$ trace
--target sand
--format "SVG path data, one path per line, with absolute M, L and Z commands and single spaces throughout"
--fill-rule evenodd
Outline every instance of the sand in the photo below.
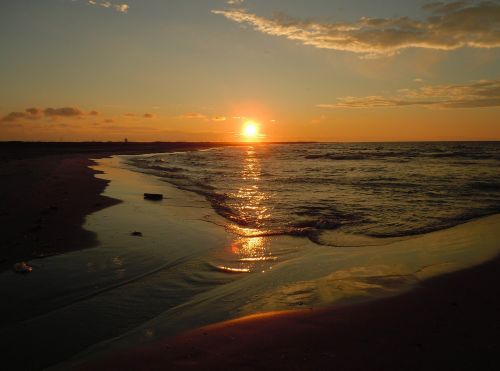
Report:
M 84 155 L 76 154 L 74 155 L 53 155 L 28 159 L 14 159 L 2 162 L 0 173 L 4 180 L 0 184 L 0 225 L 9 227 L 2 230 L 2 241 L 0 251 L 0 270 L 8 269 L 17 261 L 34 259 L 88 247 L 96 246 L 95 235 L 81 228 L 85 215 L 120 202 L 100 195 L 106 186 L 107 181 L 94 178 L 95 172 L 88 167 L 93 163 Z
M 398 296 L 361 304 L 295 312 L 281 312 L 249 317 L 205 327 L 135 349 L 119 353 L 105 359 L 82 366 L 83 370 L 329 370 L 498 370 L 500 363 L 500 298 L 498 294 L 500 258 L 478 267 L 430 279 L 417 289 Z
M 120 202 L 101 195 L 109 181 L 95 178 L 96 171 L 88 167 L 95 163 L 90 159 L 116 154 L 129 154 L 166 152 L 174 150 L 202 148 L 227 145 L 223 143 L 63 143 L 37 143 L 5 142 L 0 144 L 0 222 L 2 227 L 0 246 L 0 271 L 10 269 L 15 262 L 40 258 L 96 246 L 96 236 L 82 228 L 86 215 Z

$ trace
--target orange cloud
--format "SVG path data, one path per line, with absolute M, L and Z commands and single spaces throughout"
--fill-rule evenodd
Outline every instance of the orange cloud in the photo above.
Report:
M 200 120 L 207 121 L 208 119 L 208 117 L 207 116 L 200 113 L 192 112 L 188 113 L 186 113 L 177 117 L 178 119 L 187 120 Z
M 221 122 L 221 121 L 225 121 L 228 119 L 224 116 L 216 116 L 212 118 L 212 121 Z
M 388 107 L 415 106 L 421 106 L 443 108 L 467 108 L 496 107 L 500 107 L 500 80 L 482 80 L 465 84 L 425 86 L 417 89 L 404 89 L 400 90 L 400 95 L 392 97 L 375 96 L 357 97 L 344 97 L 338 98 L 336 103 L 330 104 L 320 104 L 316 107 L 323 108 L 365 108 Z

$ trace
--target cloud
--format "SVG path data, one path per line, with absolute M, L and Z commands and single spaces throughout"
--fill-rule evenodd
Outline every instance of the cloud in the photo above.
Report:
M 216 116 L 212 118 L 212 121 L 221 122 L 221 121 L 225 121 L 228 119 L 224 116 Z
M 124 114 L 123 115 L 123 116 L 131 118 L 135 118 L 137 119 L 141 118 L 152 119 L 156 117 L 155 114 L 151 113 L 145 113 L 141 115 L 135 113 L 131 113 L 129 112 Z
M 33 107 L 31 108 L 27 108 L 25 111 L 31 116 L 37 117 L 42 115 L 43 111 L 42 109 Z
M 203 114 L 194 112 L 190 112 L 192 113 L 186 113 L 182 115 L 176 117 L 177 119 L 186 120 L 200 120 L 207 121 L 209 120 L 207 116 Z
M 84 116 L 85 114 L 83 111 L 78 108 L 72 107 L 65 107 L 61 108 L 47 108 L 43 111 L 45 115 L 45 116 L 52 117 L 73 117 Z
M 440 108 L 470 108 L 493 107 L 500 107 L 500 80 L 482 80 L 466 84 L 456 85 L 442 85 L 426 86 L 416 89 L 404 89 L 400 90 L 401 94 L 394 97 L 375 96 L 357 97 L 350 97 L 352 96 L 338 98 L 336 103 L 332 104 L 320 104 L 316 107 L 323 108 L 366 108 L 389 107 L 416 106 L 420 106 Z
M 14 111 L 9 113 L 0 119 L 0 122 L 14 122 L 23 119 L 28 119 L 35 120 L 41 118 L 44 110 L 37 108 L 27 108 L 24 112 L 20 112 Z
M 102 7 L 116 10 L 118 12 L 123 13 L 127 13 L 130 8 L 131 7 L 127 4 L 123 3 L 114 3 L 111 1 L 102 1 L 92 0 L 88 0 L 85 2 L 89 5 L 97 5 Z
M 219 122 L 223 122 L 228 120 L 228 117 L 227 117 L 223 115 L 219 115 L 211 117 L 201 113 L 195 112 L 189 112 L 191 113 L 186 113 L 182 115 L 175 117 L 176 119 L 185 120 L 193 120 L 206 121 Z
M 27 116 L 27 114 L 23 112 L 10 112 L 10 113 L 4 116 L 1 120 L 3 122 L 13 122 L 18 120 L 19 119 L 26 118 Z
M 424 10 L 431 14 L 424 20 L 412 19 L 408 17 L 388 18 L 374 18 L 364 17 L 353 23 L 324 23 L 308 20 L 303 21 L 290 18 L 282 14 L 278 14 L 270 18 L 262 17 L 243 9 L 213 10 L 212 13 L 223 16 L 237 23 L 249 25 L 255 30 L 273 36 L 279 36 L 318 48 L 352 52 L 362 54 L 366 57 L 377 57 L 396 54 L 402 50 L 410 48 L 420 48 L 442 50 L 452 50 L 464 47 L 479 48 L 500 48 L 500 4 L 495 0 L 471 4 L 461 1 L 449 3 L 438 2 L 424 6 Z
M 12 122 L 24 119 L 37 120 L 43 117 L 54 118 L 62 117 L 71 118 L 79 118 L 83 117 L 87 115 L 92 116 L 96 116 L 100 114 L 96 111 L 91 111 L 87 113 L 80 109 L 75 107 L 50 108 L 37 108 L 31 107 L 22 112 L 14 111 L 9 113 L 0 119 L 1 122 Z
M 115 4 L 117 5 L 113 5 L 113 6 L 118 12 L 127 13 L 129 9 L 130 8 L 128 4 Z
M 232 5 L 240 5 L 244 3 L 244 0 L 227 0 L 227 4 Z

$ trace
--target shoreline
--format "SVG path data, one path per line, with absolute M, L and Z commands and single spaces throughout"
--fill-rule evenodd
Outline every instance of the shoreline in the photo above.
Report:
M 231 145 L 227 143 L 56 143 L 21 142 L 0 142 L 0 175 L 8 180 L 0 183 L 0 225 L 9 225 L 2 233 L 2 241 L 0 245 L 0 272 L 11 269 L 13 264 L 22 261 L 38 259 L 97 246 L 98 242 L 95 235 L 83 229 L 86 216 L 90 214 L 114 205 L 120 201 L 102 195 L 109 181 L 95 177 L 99 172 L 90 168 L 96 164 L 91 158 L 103 158 L 120 154 L 140 154 L 201 149 Z
M 462 273 L 481 288 L 468 290 L 476 296 L 475 301 L 481 310 L 482 303 L 486 300 L 489 284 L 483 280 L 476 278 L 470 278 L 470 271 L 476 272 L 476 276 L 487 274 L 493 285 L 495 281 L 495 270 L 500 264 L 497 258 L 480 266 L 442 275 L 424 281 L 423 286 L 399 295 L 358 304 L 340 305 L 330 308 L 278 313 L 271 315 L 254 316 L 215 324 L 181 333 L 173 338 L 161 338 L 157 342 L 130 348 L 116 358 L 112 355 L 107 355 L 97 363 L 92 364 L 92 369 L 98 369 L 112 358 L 114 369 L 140 368 L 147 358 L 147 364 L 153 369 L 161 369 L 170 365 L 176 369 L 237 369 L 249 364 L 259 369 L 269 369 L 287 365 L 291 368 L 304 369 L 326 369 L 331 356 L 324 358 L 322 354 L 332 354 L 329 349 L 321 346 L 321 342 L 327 343 L 332 336 L 329 330 L 341 331 L 341 335 L 348 336 L 353 329 L 360 332 L 359 339 L 349 345 L 351 348 L 340 351 L 345 357 L 349 356 L 356 360 L 356 348 L 361 343 L 373 344 L 382 331 L 378 328 L 366 333 L 361 332 L 368 331 L 352 323 L 361 319 L 369 329 L 370 323 L 365 317 L 373 320 L 372 312 L 380 313 L 376 319 L 392 326 L 396 326 L 396 330 L 390 332 L 396 347 L 398 338 L 404 338 L 409 332 L 418 331 L 427 324 L 422 323 L 409 330 L 407 323 L 392 324 L 392 317 L 398 317 L 403 309 L 418 317 L 425 308 L 422 303 L 435 310 L 449 311 L 459 307 L 466 319 L 473 319 L 472 314 L 482 318 L 480 313 L 471 311 L 469 297 L 457 297 L 456 289 L 460 289 Z M 96 172 L 87 178 L 95 180 L 97 184 L 105 183 L 104 189 L 110 184 L 103 174 L 95 177 Z M 441 300 L 451 297 L 445 295 L 450 288 L 456 293 L 450 300 L 458 305 L 445 306 Z M 322 349 L 323 353 L 316 354 L 319 363 L 311 363 L 314 353 L 309 348 Z M 477 335 L 487 335 L 488 341 L 495 346 L 495 342 L 487 331 Z M 97 214 L 111 212 L 114 208 L 102 208 Z M 496 320 L 493 315 L 483 316 L 495 325 Z M 433 323 L 442 319 L 431 316 L 427 320 Z M 344 364 L 339 363 L 340 368 L 348 369 L 348 358 Z M 408 307 L 408 300 L 413 305 L 420 306 L 420 310 Z M 488 310 L 497 308 L 495 300 L 488 302 L 494 306 Z M 115 198 L 100 194 L 99 197 L 107 197 L 114 202 Z M 438 289 L 442 291 L 431 294 L 426 292 Z M 81 194 L 88 192 L 88 188 L 82 187 Z M 403 299 L 409 296 L 416 295 L 415 299 Z M 340 322 L 344 329 L 336 329 Z M 101 153 L 90 157 L 103 157 Z M 115 202 L 114 206 L 126 206 Z M 55 161 L 52 156 L 46 161 Z M 91 173 L 96 169 L 86 168 Z M 291 338 L 303 339 L 294 342 Z M 342 348 L 342 343 L 333 346 Z M 495 268 L 488 268 L 490 264 L 494 264 Z M 337 352 L 333 358 L 339 360 Z M 384 369 L 391 369 L 388 365 L 384 365 Z M 322 340 L 318 345 L 315 339 Z M 449 283 L 443 285 L 442 279 Z M 299 358 L 304 356 L 308 362 Z M 488 330 L 495 331 L 495 326 Z M 379 334 L 371 333 L 379 330 Z M 165 354 L 166 347 L 170 351 Z M 283 361 L 282 355 L 284 351 L 285 357 Z M 298 355 L 292 357 L 286 354 Z M 391 358 L 386 354 L 386 360 Z M 267 352 L 272 354 L 260 355 Z M 386 304 L 375 304 L 381 302 Z
M 438 301 L 433 303 L 433 299 L 440 299 L 448 297 L 444 291 L 434 292 L 435 281 L 444 290 L 439 282 L 445 280 L 450 288 L 458 287 L 447 277 L 461 277 L 462 272 L 476 271 L 484 273 L 483 266 L 487 266 L 491 262 L 484 263 L 498 254 L 498 246 L 494 255 L 485 257 L 480 261 L 471 260 L 470 265 L 481 264 L 472 268 L 459 265 L 431 266 L 422 268 L 422 281 L 387 297 L 379 294 L 378 298 L 351 304 L 342 303 L 323 309 L 310 309 L 303 311 L 293 311 L 266 313 L 201 327 L 185 332 L 141 345 L 140 341 L 135 344 L 128 339 L 129 345 L 118 344 L 118 349 L 125 348 L 124 352 L 118 351 L 115 356 L 109 356 L 110 349 L 104 350 L 105 357 L 95 362 L 90 354 L 90 363 L 84 363 L 81 369 L 107 369 L 116 364 L 118 369 L 140 369 L 140 365 L 146 364 L 152 369 L 160 369 L 164 367 L 171 367 L 175 369 L 219 369 L 237 369 L 244 366 L 246 362 L 240 363 L 239 355 L 245 354 L 250 358 L 259 359 L 258 351 L 249 349 L 260 349 L 265 343 L 270 327 L 272 331 L 272 338 L 286 343 L 284 347 L 300 353 L 299 346 L 308 346 L 301 341 L 288 343 L 288 338 L 309 336 L 313 338 L 318 337 L 324 340 L 329 338 L 328 330 L 323 328 L 323 324 L 335 325 L 337 316 L 344 316 L 345 321 L 350 322 L 352 316 L 369 316 L 373 308 L 381 307 L 380 312 L 393 313 L 379 319 L 383 322 L 391 320 L 392 316 L 396 315 L 390 307 L 404 307 L 409 300 L 414 304 L 421 301 L 428 302 L 431 308 L 448 310 Z M 447 230 L 430 233 L 431 237 L 437 234 L 445 234 L 434 243 L 448 239 L 463 227 L 474 228 L 487 220 L 494 220 L 490 223 L 498 223 L 498 215 L 479 219 Z M 271 360 L 271 366 L 267 366 L 258 360 L 259 369 L 274 369 L 282 363 L 281 359 Z M 457 298 L 453 297 L 451 302 L 461 302 L 467 299 L 462 297 Z M 406 308 L 412 315 L 419 315 L 419 311 Z M 235 345 L 231 339 L 242 339 L 242 344 Z M 490 264 L 500 265 L 499 258 L 494 258 Z M 146 324 L 140 328 L 155 328 L 154 324 Z M 275 343 L 267 343 L 275 354 Z M 326 363 L 316 365 L 322 369 L 326 368 Z M 295 360 L 289 364 L 290 368 L 297 362 Z M 305 363 L 300 369 L 309 369 Z M 161 323 L 163 319 L 155 319 L 156 323 Z M 219 351 L 228 347 L 231 351 Z M 351 348 L 350 356 L 355 357 Z M 168 312 L 161 317 L 169 317 Z M 86 362 L 85 355 L 81 361 Z M 404 336 L 403 332 L 397 336 Z

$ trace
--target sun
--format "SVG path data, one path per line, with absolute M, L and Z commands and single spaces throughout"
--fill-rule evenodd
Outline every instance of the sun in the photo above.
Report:
M 257 139 L 259 135 L 259 128 L 258 124 L 252 121 L 247 121 L 244 125 L 242 132 L 243 137 L 244 137 L 248 140 Z

